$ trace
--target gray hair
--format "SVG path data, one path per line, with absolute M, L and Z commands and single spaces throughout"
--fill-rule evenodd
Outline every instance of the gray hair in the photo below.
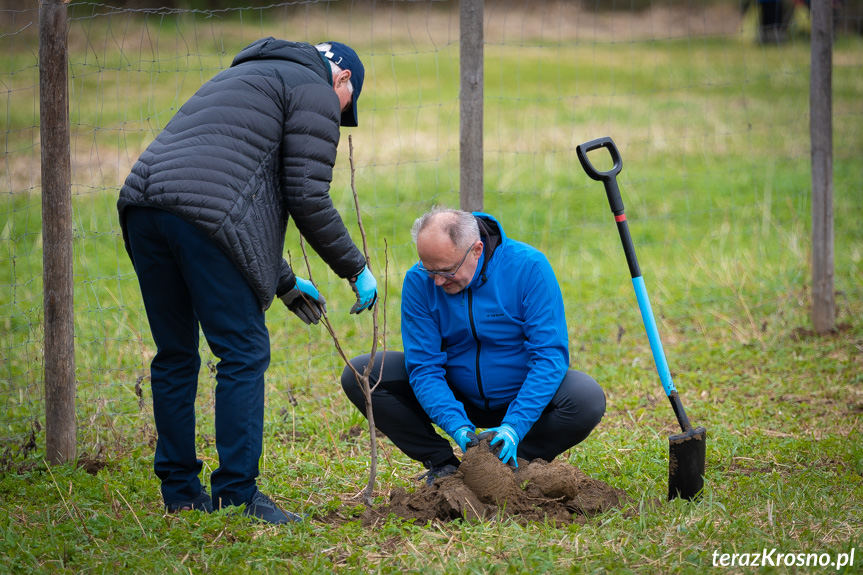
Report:
M 479 227 L 474 215 L 469 212 L 448 208 L 444 206 L 434 206 L 431 210 L 416 219 L 411 229 L 412 240 L 416 243 L 418 235 L 424 230 L 431 225 L 435 226 L 441 231 L 447 234 L 455 246 L 460 249 L 466 249 L 480 239 Z
M 332 77 L 335 78 L 339 73 L 343 71 L 341 67 L 332 62 L 331 60 L 327 59 L 331 69 Z M 322 43 L 315 46 L 319 52 L 325 53 L 329 51 L 332 45 L 329 43 Z M 353 94 L 354 90 L 352 83 L 348 81 L 348 89 L 350 94 Z

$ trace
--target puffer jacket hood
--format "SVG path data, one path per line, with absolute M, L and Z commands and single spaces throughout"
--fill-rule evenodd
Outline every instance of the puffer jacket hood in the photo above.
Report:
M 118 201 L 119 216 L 128 252 L 124 210 L 134 206 L 162 209 L 178 215 L 202 230 L 230 257 L 258 295 L 263 310 L 269 308 L 274 298 L 292 289 L 297 279 L 282 255 L 288 219 L 292 218 L 301 235 L 340 278 L 351 278 L 364 269 L 366 259 L 352 241 L 328 193 L 339 140 L 340 105 L 332 86 L 330 68 L 314 46 L 266 37 L 249 45 L 238 54 L 231 66 L 204 84 L 182 107 L 140 156 L 121 190 Z
M 306 67 L 322 77 L 325 82 L 332 85 L 332 75 L 330 67 L 317 49 L 309 44 L 276 39 L 272 37 L 267 37 L 254 42 L 242 50 L 232 61 L 231 67 L 252 61 L 271 59 L 294 63 Z

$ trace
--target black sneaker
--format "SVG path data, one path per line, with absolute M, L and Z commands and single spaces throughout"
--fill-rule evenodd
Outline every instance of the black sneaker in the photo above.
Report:
M 290 523 L 302 522 L 304 518 L 300 515 L 283 511 L 267 496 L 260 491 L 256 491 L 250 503 L 247 504 L 243 512 L 243 515 L 268 523 L 280 525 Z
M 453 475 L 458 469 L 455 465 L 447 463 L 447 464 L 436 466 L 431 465 L 430 462 L 426 462 L 426 466 L 428 467 L 428 471 L 418 477 L 419 481 L 425 479 L 426 486 L 431 486 L 436 479 L 447 477 Z
M 200 510 L 209 513 L 213 513 L 212 499 L 203 488 L 200 493 L 193 499 L 179 502 L 166 504 L 165 506 L 168 513 L 178 513 L 184 511 Z

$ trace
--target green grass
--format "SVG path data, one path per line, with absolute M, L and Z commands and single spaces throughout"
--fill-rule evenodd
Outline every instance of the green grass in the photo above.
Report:
M 610 412 L 591 438 L 569 454 L 569 459 L 592 476 L 624 489 L 635 499 L 631 507 L 595 518 L 583 526 L 559 527 L 490 522 L 483 524 L 403 525 L 393 521 L 373 529 L 362 528 L 354 515 L 362 509 L 358 495 L 366 480 L 367 434 L 343 439 L 339 435 L 362 422 L 336 398 L 322 403 L 324 418 L 304 402 L 284 418 L 268 417 L 262 485 L 286 507 L 312 514 L 307 524 L 285 528 L 253 527 L 235 518 L 194 514 L 163 518 L 148 446 L 108 444 L 107 467 L 94 476 L 68 466 L 48 468 L 40 463 L 20 473 L 9 472 L 0 477 L 0 525 L 4 555 L 14 559 L 18 572 L 76 571 L 191 572 L 330 571 L 338 567 L 351 572 L 514 572 L 615 570 L 699 572 L 711 568 L 711 553 L 755 552 L 775 547 L 781 552 L 847 553 L 853 545 L 859 553 L 863 450 L 855 439 L 861 410 L 859 329 L 831 338 L 793 338 L 765 333 L 765 345 L 692 341 L 673 346 L 672 362 L 691 414 L 709 432 L 707 491 L 701 503 L 654 503 L 664 495 L 670 411 L 657 389 L 645 347 L 625 336 L 621 343 L 597 342 L 588 370 L 608 380 Z M 394 486 L 411 486 L 419 470 L 383 440 L 377 502 Z M 209 470 L 214 463 L 213 446 L 201 440 L 201 454 Z M 337 526 L 320 518 L 337 509 L 348 521 Z
M 712 570 L 712 553 L 844 553 L 856 548 L 855 572 L 863 561 L 863 452 L 858 438 L 863 407 L 863 233 L 860 229 L 863 42 L 843 36 L 834 45 L 834 194 L 837 333 L 822 338 L 810 334 L 809 44 L 798 40 L 776 48 L 759 47 L 743 36 L 612 42 L 565 37 L 539 40 L 490 37 L 485 49 L 485 210 L 500 218 L 508 234 L 546 252 L 565 295 L 572 365 L 596 377 L 608 394 L 608 413 L 590 439 L 564 456 L 587 473 L 627 492 L 634 502 L 575 527 L 507 523 L 360 526 L 361 492 L 367 480 L 368 452 L 364 420 L 344 400 L 337 380 L 343 364 L 323 330 L 304 328 L 279 304 L 267 313 L 274 354 L 269 372 L 262 487 L 288 509 L 311 514 L 306 524 L 277 529 L 255 526 L 223 514 L 164 517 L 152 464 L 153 425 L 146 368 L 154 351 L 134 274 L 121 242 L 115 208 L 117 190 L 139 152 L 201 83 L 228 64 L 235 51 L 260 35 L 292 36 L 295 21 L 207 18 L 202 15 L 88 18 L 78 9 L 70 27 L 76 354 L 80 453 L 106 465 L 95 476 L 73 466 L 44 465 L 41 191 L 38 182 L 38 80 L 31 47 L 39 44 L 24 33 L 0 57 L 2 125 L 6 136 L 0 230 L 0 554 L 7 558 L 0 572 L 399 572 L 701 572 Z M 401 278 L 416 257 L 407 232 L 414 218 L 433 203 L 458 204 L 458 47 L 444 12 L 430 14 L 429 27 L 416 35 L 396 21 L 385 35 L 356 32 L 383 29 L 359 14 L 348 23 L 307 18 L 299 36 L 310 40 L 349 31 L 368 68 L 359 128 L 344 132 L 331 196 L 358 242 L 348 159 L 348 133 L 353 139 L 357 186 L 376 273 L 387 280 L 387 345 L 398 349 Z M 588 179 L 575 158 L 575 145 L 607 134 L 615 139 L 625 162 L 619 180 L 632 233 L 674 378 L 692 421 L 709 429 L 707 489 L 700 503 L 662 502 L 667 486 L 667 436 L 675 431 L 673 416 L 658 381 L 602 185 Z M 369 350 L 369 315 L 348 316 L 352 293 L 314 256 L 312 274 L 329 301 L 330 315 L 348 355 Z M 383 439 L 375 500 L 381 505 L 393 487 L 412 487 L 422 469 Z M 217 467 L 212 420 L 214 378 L 204 369 L 199 388 L 199 445 L 207 476 Z M 292 232 L 285 248 L 300 269 L 301 251 Z M 341 524 L 322 520 L 333 511 L 344 516 Z

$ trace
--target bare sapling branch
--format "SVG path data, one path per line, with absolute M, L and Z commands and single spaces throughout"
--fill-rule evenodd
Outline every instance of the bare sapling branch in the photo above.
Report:
M 360 374 L 352 365 L 341 347 L 340 343 L 336 334 L 331 325 L 325 310 L 322 311 L 321 323 L 325 326 L 333 341 L 336 349 L 340 356 L 356 376 Z M 310 265 L 303 238 L 300 235 L 300 244 L 309 279 L 313 284 L 317 285 L 313 278 Z M 310 303 L 305 294 L 301 293 L 301 297 L 308 303 Z
M 379 306 L 378 301 L 372 307 L 373 332 L 372 343 L 369 360 L 362 374 L 353 366 L 341 346 L 337 334 L 333 328 L 325 310 L 322 310 L 321 322 L 327 330 L 339 355 L 353 374 L 364 395 L 365 403 L 365 412 L 368 420 L 370 440 L 370 461 L 369 480 L 363 492 L 363 498 L 365 505 L 371 507 L 374 501 L 374 489 L 376 478 L 378 457 L 376 431 L 372 406 L 372 392 L 375 388 L 370 385 L 370 375 L 373 368 L 377 351 L 379 330 L 378 315 L 379 307 L 384 308 L 383 330 L 382 339 L 384 352 L 386 348 L 386 312 L 388 259 L 387 255 L 388 247 L 385 239 L 385 264 L 383 305 Z M 362 237 L 363 253 L 367 264 L 371 270 L 371 263 L 368 248 L 366 233 L 363 225 L 359 201 L 355 186 L 352 137 L 349 135 L 349 155 L 351 174 L 351 187 L 355 203 L 359 229 Z M 308 275 L 309 281 L 314 282 L 304 242 L 301 236 L 300 243 Z M 382 359 L 377 381 L 379 382 L 383 367 Z M 307 302 L 306 295 L 301 294 Z
M 365 504 L 370 507 L 373 503 L 373 496 L 377 470 L 377 441 L 372 402 L 372 391 L 370 385 L 370 374 L 373 367 L 377 350 L 378 336 L 378 306 L 376 301 L 372 308 L 373 328 L 373 338 L 369 361 L 361 377 L 355 371 L 355 377 L 364 394 L 366 413 L 370 435 L 370 460 L 369 481 L 363 495 Z M 351 178 L 351 188 L 356 208 L 358 226 L 362 237 L 363 251 L 367 264 L 371 270 L 371 265 L 366 233 L 363 224 L 359 200 L 355 184 L 355 168 L 354 164 L 352 136 L 349 135 L 349 158 Z M 386 274 L 384 277 L 384 298 L 386 298 L 387 286 Z M 388 258 L 385 250 L 385 269 L 388 269 Z
M 386 313 L 387 298 L 386 279 L 388 276 L 388 258 L 386 254 L 388 254 L 388 243 L 385 237 L 384 239 L 385 247 L 385 268 L 384 277 L 385 287 L 381 306 L 384 311 L 383 316 L 382 345 L 385 354 L 386 349 L 387 322 Z M 374 392 L 381 380 L 385 359 L 385 355 L 381 359 L 377 380 L 374 385 L 370 387 L 370 392 Z M 367 367 L 366 374 L 368 374 L 373 363 L 371 360 Z M 375 341 L 377 341 L 377 335 L 375 332 Z
M 353 157 L 353 150 L 352 137 L 350 134 L 348 139 L 349 145 L 350 180 L 351 188 L 357 214 L 358 225 L 362 239 L 363 247 L 363 251 L 367 265 L 371 268 L 369 253 L 367 243 L 367 239 L 362 219 L 359 200 L 355 185 L 355 173 Z

